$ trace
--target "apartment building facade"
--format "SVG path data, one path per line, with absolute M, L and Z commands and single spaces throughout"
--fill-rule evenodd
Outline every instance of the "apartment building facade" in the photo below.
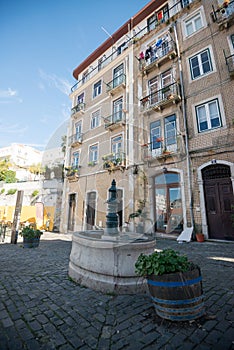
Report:
M 202 232 L 209 238 L 233 240 L 234 235 L 232 223 L 234 176 L 233 154 L 234 136 L 232 106 L 234 35 L 233 17 L 234 11 L 234 2 L 190 0 L 177 0 L 161 1 L 150 1 L 146 6 L 121 27 L 74 70 L 73 75 L 78 80 L 71 93 L 72 105 L 65 168 L 65 175 L 61 231 L 69 230 L 73 231 L 98 227 L 105 227 L 106 203 L 108 192 L 112 179 L 116 180 L 118 192 L 118 209 L 120 230 L 127 221 L 135 224 L 130 228 L 140 230 L 142 221 L 144 231 L 166 235 L 178 235 L 187 227 L 201 226 Z

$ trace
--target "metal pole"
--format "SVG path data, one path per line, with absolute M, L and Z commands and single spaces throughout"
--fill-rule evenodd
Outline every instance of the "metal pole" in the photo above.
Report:
M 181 85 L 182 105 L 182 110 L 183 120 L 185 132 L 185 138 L 186 158 L 186 163 L 188 179 L 188 194 L 189 206 L 190 214 L 191 226 L 194 227 L 194 223 L 193 206 L 192 202 L 193 194 L 192 196 L 191 176 L 190 157 L 189 153 L 188 136 L 187 118 L 186 107 L 185 99 L 184 84 L 183 74 L 180 50 L 177 33 L 176 24 L 175 22 L 173 26 L 174 30 L 176 43 L 178 55 L 178 62 L 180 79 Z

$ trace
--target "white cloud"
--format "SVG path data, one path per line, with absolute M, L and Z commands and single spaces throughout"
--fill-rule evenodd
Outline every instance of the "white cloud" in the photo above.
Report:
M 13 89 L 9 88 L 6 90 L 0 90 L 0 98 L 5 98 L 15 96 L 17 95 L 17 91 L 15 90 L 11 90 Z
M 54 87 L 63 93 L 63 94 L 68 95 L 70 94 L 70 89 L 71 85 L 69 81 L 65 79 L 59 77 L 54 74 L 48 74 L 41 69 L 39 69 L 39 74 L 41 79 L 45 81 L 50 87 Z M 39 84 L 39 88 L 43 90 L 45 88 L 43 83 L 40 82 Z
M 17 101 L 17 102 L 22 103 L 23 101 L 22 99 L 18 97 L 18 91 L 10 88 L 6 89 L 8 90 L 0 90 L 0 102 L 1 104 L 6 103 L 4 104 L 9 103 Z
M 28 129 L 28 126 L 22 126 L 17 123 L 9 125 L 2 125 L 1 121 L 0 124 L 0 134 L 2 133 L 7 134 L 5 133 L 14 134 L 21 134 L 25 133 Z

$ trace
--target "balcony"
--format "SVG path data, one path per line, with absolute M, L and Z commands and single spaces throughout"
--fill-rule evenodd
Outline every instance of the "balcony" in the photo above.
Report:
M 125 153 L 121 152 L 117 153 L 113 153 L 106 155 L 102 157 L 103 163 L 103 169 L 107 170 L 110 172 L 117 170 L 119 170 L 124 171 L 124 170 L 126 167 L 126 157 Z
M 77 133 L 79 134 L 75 134 L 71 136 L 70 136 L 68 145 L 74 148 L 75 147 L 80 146 L 78 145 L 82 144 L 83 140 L 83 134 L 81 133 Z
M 122 111 L 124 110 L 119 110 L 121 111 L 116 112 L 109 116 L 104 118 L 105 128 L 111 130 L 111 131 L 117 128 L 125 125 L 126 119 L 126 112 Z
M 218 6 L 215 10 L 215 8 L 213 5 L 213 10 L 210 15 L 211 15 L 213 22 L 214 22 L 218 23 L 220 31 L 221 30 L 225 29 L 231 26 L 234 22 L 234 0 L 226 0 L 228 1 L 223 1 L 223 4 Z
M 172 40 L 163 43 L 161 43 L 158 40 L 159 46 L 156 50 L 152 49 L 152 54 L 150 58 L 146 60 L 145 58 L 140 60 L 139 63 L 139 68 L 142 73 L 146 74 L 155 68 L 160 66 L 169 60 L 173 59 L 177 54 L 175 42 Z
M 106 84 L 107 85 L 106 90 L 106 92 L 111 93 L 109 94 L 113 95 L 118 92 L 123 90 L 124 88 L 125 90 L 126 82 L 126 75 L 124 74 L 122 74 L 117 77 L 113 79 L 113 80 Z
M 85 103 L 80 103 L 78 104 L 74 107 L 71 109 L 71 116 L 78 116 L 82 114 L 84 114 L 85 107 Z
M 97 74 L 104 68 L 114 61 L 118 56 L 124 52 L 129 47 L 134 44 L 136 44 L 146 35 L 153 30 L 159 26 L 164 23 L 170 22 L 170 18 L 173 21 L 180 16 L 181 11 L 189 6 L 194 3 L 195 4 L 202 0 L 178 0 L 172 7 L 168 8 L 168 11 L 164 14 L 163 18 L 159 22 L 156 18 L 155 23 L 151 23 L 150 28 L 148 25 L 139 30 L 135 28 L 133 31 L 134 35 L 130 37 L 130 33 L 128 33 L 128 38 L 125 42 L 124 49 L 120 51 L 117 47 L 114 52 L 112 47 L 112 53 L 106 56 L 106 53 L 103 53 L 102 60 L 101 64 L 97 63 L 94 67 L 91 65 L 86 76 L 77 81 L 77 83 L 71 87 L 71 92 L 73 92 L 80 88 L 83 84 L 92 78 Z
M 77 165 L 73 166 L 67 167 L 64 168 L 65 172 L 65 175 L 69 182 L 73 182 L 78 180 L 79 176 L 79 166 Z
M 178 156 L 179 152 L 182 155 L 186 154 L 185 153 L 185 148 L 183 139 L 182 135 L 174 135 L 170 138 L 164 139 L 160 137 L 155 140 L 154 142 L 147 144 L 142 145 L 142 160 L 145 162 L 151 162 L 155 160 L 162 161 L 166 161 L 169 157 L 170 159 L 175 156 Z
M 159 111 L 168 106 L 172 104 L 178 103 L 181 99 L 180 92 L 180 88 L 178 83 L 173 83 L 171 84 L 166 86 L 161 89 L 154 92 L 145 97 L 144 97 L 140 100 L 142 105 L 143 112 L 149 111 L 152 110 Z
M 234 54 L 229 56 L 226 56 L 224 51 L 225 61 L 226 59 L 226 64 L 228 68 L 228 70 L 230 77 L 234 77 Z

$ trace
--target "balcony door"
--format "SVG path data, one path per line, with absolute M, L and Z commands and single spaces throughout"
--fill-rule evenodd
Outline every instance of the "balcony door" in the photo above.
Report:
M 123 99 L 122 97 L 120 98 L 119 99 L 114 101 L 113 104 L 113 123 L 115 123 L 122 120 L 122 115 L 123 103 Z
M 81 137 L 82 124 L 80 120 L 77 124 L 76 122 L 75 129 L 75 141 L 78 141 Z
M 113 74 L 113 88 L 117 87 L 118 86 L 123 83 L 123 79 L 124 67 L 122 63 L 121 65 L 120 65 L 114 69 Z
M 154 77 L 153 79 L 149 80 L 148 86 L 149 86 L 150 103 L 150 105 L 153 105 L 158 103 L 159 101 L 158 94 L 159 86 L 158 77 Z
M 159 175 L 155 177 L 155 230 L 160 232 L 169 233 L 167 234 L 176 233 L 180 233 L 183 229 L 183 220 L 182 201 L 181 197 L 180 176 L 179 174 L 172 172 L 168 172 Z
M 123 145 L 122 139 L 122 135 L 117 135 L 117 136 L 111 139 L 111 150 L 113 154 L 117 156 L 118 155 L 120 155 L 123 150 L 122 143 Z

